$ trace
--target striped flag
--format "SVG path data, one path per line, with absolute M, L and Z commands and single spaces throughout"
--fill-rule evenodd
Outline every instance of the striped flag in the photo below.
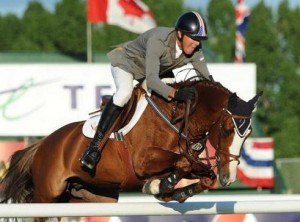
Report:
M 237 176 L 240 182 L 246 185 L 253 187 L 257 187 L 270 188 L 274 187 L 274 159 L 273 138 L 248 138 L 245 142 L 241 151 L 240 164 L 238 167 L 238 171 Z
M 146 4 L 139 0 L 87 0 L 87 18 L 88 22 L 93 23 L 97 22 L 106 24 L 115 25 L 119 26 L 129 31 L 136 33 L 142 33 L 156 26 L 156 23 L 153 14 L 149 8 Z
M 250 14 L 250 10 L 248 6 L 245 4 L 244 0 L 237 0 L 237 4 L 235 9 L 236 19 L 236 33 L 235 52 L 235 62 L 237 63 L 241 63 L 245 62 L 245 54 L 246 56 L 245 49 L 245 35 L 248 24 Z

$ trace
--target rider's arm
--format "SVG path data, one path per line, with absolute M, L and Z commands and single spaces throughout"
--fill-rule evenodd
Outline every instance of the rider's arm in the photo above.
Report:
M 154 39 L 148 41 L 147 44 L 145 59 L 145 72 L 147 84 L 148 87 L 165 98 L 165 99 L 169 100 L 174 97 L 175 91 L 172 87 L 162 82 L 159 76 L 160 70 L 160 58 L 164 55 L 165 51 L 165 46 L 163 42 L 159 40 Z

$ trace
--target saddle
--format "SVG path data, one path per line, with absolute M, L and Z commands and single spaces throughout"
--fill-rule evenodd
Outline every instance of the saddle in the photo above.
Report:
M 140 84 L 135 86 L 130 99 L 124 107 L 122 111 L 110 129 L 109 129 L 99 145 L 99 146 L 104 145 L 108 138 L 115 139 L 119 141 L 123 140 L 123 136 L 131 130 L 134 126 L 142 114 L 147 105 L 147 100 L 146 102 L 145 96 L 146 92 L 145 87 Z M 101 118 L 101 113 L 105 106 L 112 97 L 112 95 L 103 95 L 101 103 L 99 109 L 91 113 L 89 113 L 90 117 L 83 123 L 82 132 L 85 136 L 89 138 L 93 138 L 99 122 L 100 116 Z

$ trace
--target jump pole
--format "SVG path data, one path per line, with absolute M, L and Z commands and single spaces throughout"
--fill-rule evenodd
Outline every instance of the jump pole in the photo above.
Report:
M 253 213 L 283 213 L 300 212 L 300 195 L 269 195 L 253 196 L 249 195 L 227 196 L 217 195 L 219 196 L 201 196 L 190 200 L 184 203 L 170 202 L 167 203 L 150 201 L 140 202 L 135 201 L 131 202 L 107 203 L 76 203 L 37 204 L 0 204 L 0 217 L 4 218 L 15 217 L 13 218 L 20 217 L 24 218 L 29 217 L 61 217 L 76 216 L 80 217 L 85 216 L 138 216 L 147 215 L 151 216 L 184 215 L 218 214 Z

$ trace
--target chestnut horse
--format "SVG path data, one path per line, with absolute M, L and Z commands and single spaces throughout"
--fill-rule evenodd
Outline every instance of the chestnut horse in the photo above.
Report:
M 171 84 L 174 88 L 193 87 L 196 95 L 195 100 L 185 103 L 166 100 L 154 93 L 150 96 L 138 86 L 133 92 L 141 98 L 147 99 L 148 104 L 140 118 L 130 131 L 119 140 L 108 138 L 102 151 L 102 157 L 94 172 L 89 172 L 81 168 L 79 159 L 91 140 L 82 134 L 83 121 L 71 123 L 60 128 L 30 147 L 16 152 L 12 155 L 9 168 L 1 182 L 2 196 L 2 202 L 9 201 L 13 203 L 32 202 L 48 203 L 53 202 L 72 202 L 76 201 L 91 202 L 117 202 L 120 191 L 143 188 L 144 192 L 153 195 L 160 200 L 165 201 L 175 200 L 182 203 L 189 197 L 213 186 L 217 178 L 213 170 L 217 166 L 220 182 L 224 187 L 229 185 L 236 180 L 236 172 L 239 161 L 240 150 L 244 141 L 251 134 L 251 116 L 261 93 L 248 101 L 244 101 L 217 82 L 194 79 L 184 82 Z M 183 178 L 197 181 L 187 186 L 178 188 L 176 184 Z M 208 155 L 206 144 L 208 139 L 215 149 L 215 154 L 212 156 Z M 131 115 L 122 113 L 124 124 L 128 123 Z M 210 160 L 215 160 L 217 164 L 212 164 Z

